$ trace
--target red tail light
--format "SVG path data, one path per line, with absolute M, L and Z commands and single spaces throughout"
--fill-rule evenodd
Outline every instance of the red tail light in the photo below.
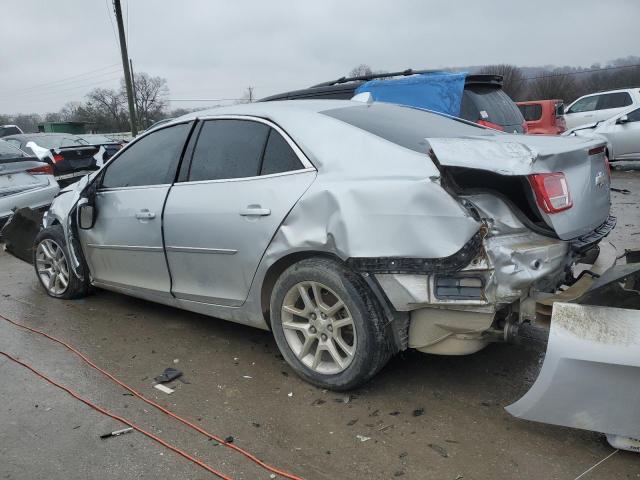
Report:
M 48 164 L 46 164 L 46 165 L 32 169 L 28 170 L 28 173 L 35 174 L 41 174 L 52 175 L 54 174 L 53 167 L 52 165 Z
M 483 126 L 497 130 L 502 131 L 505 129 L 501 126 L 488 121 L 487 120 L 479 119 L 476 123 Z
M 53 162 L 56 163 L 60 162 L 60 161 L 64 160 L 64 158 L 62 154 L 54 154 L 53 157 Z
M 534 191 L 537 203 L 542 210 L 549 214 L 557 213 L 568 209 L 573 206 L 567 182 L 564 173 L 549 173 L 545 174 L 535 174 L 527 176 Z

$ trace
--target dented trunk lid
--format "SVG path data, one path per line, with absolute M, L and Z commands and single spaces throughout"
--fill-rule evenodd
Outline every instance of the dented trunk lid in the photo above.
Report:
M 538 207 L 539 213 L 547 225 L 552 228 L 560 239 L 569 240 L 585 235 L 604 223 L 609 218 L 610 204 L 610 179 L 602 141 L 575 137 L 551 137 L 507 135 L 498 134 L 488 137 L 426 138 L 440 167 L 459 167 L 487 171 L 506 176 L 528 176 L 532 174 L 561 172 L 565 175 L 573 205 L 570 209 L 549 215 Z

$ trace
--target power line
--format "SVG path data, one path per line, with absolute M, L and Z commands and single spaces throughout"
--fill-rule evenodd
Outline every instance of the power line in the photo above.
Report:
M 119 75 L 114 77 L 108 78 L 87 84 L 73 86 L 60 90 L 49 91 L 45 91 L 34 94 L 23 100 L 19 100 L 22 102 L 44 101 L 52 96 L 57 96 L 61 94 L 72 91 L 80 89 L 86 89 L 100 85 L 104 83 L 113 81 L 123 78 Z
M 111 26 L 112 32 L 117 46 L 118 44 L 118 39 L 112 17 L 111 16 L 111 11 L 109 7 L 109 0 L 105 0 L 105 5 L 107 13 Z
M 632 65 L 616 66 L 608 67 L 593 69 L 588 69 L 579 71 L 571 72 L 561 72 L 530 77 L 525 77 L 519 81 L 527 81 L 545 78 L 562 76 L 575 75 L 613 70 L 640 67 L 640 64 L 634 64 Z
M 33 90 L 39 89 L 43 87 L 48 87 L 52 86 L 56 87 L 60 85 L 58 84 L 73 83 L 76 81 L 83 81 L 87 80 L 91 77 L 97 76 L 98 77 L 107 74 L 116 73 L 104 70 L 113 70 L 113 68 L 119 65 L 116 63 L 90 71 L 57 80 L 35 85 L 19 90 L 12 92 L 5 92 L 5 96 L 10 96 L 19 95 L 23 93 L 29 93 Z M 100 72 L 102 73 L 95 73 Z
M 245 100 L 247 99 L 241 98 L 230 98 L 208 99 L 178 99 L 170 98 L 166 101 L 173 102 L 208 102 L 229 101 L 236 101 Z

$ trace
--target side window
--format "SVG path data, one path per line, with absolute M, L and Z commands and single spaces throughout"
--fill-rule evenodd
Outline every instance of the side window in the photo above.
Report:
M 251 177 L 259 175 L 260 163 L 270 127 L 262 123 L 246 120 L 230 120 L 209 120 L 204 123 L 198 137 L 194 150 L 189 173 L 189 181 L 213 180 Z
M 260 174 L 265 175 L 297 170 L 304 168 L 297 156 L 287 142 L 275 129 L 271 128 L 264 154 Z
M 599 99 L 600 95 L 594 95 L 592 96 L 586 97 L 579 100 L 568 109 L 566 113 L 580 113 L 595 110 Z
M 640 109 L 637 109 L 630 112 L 627 114 L 628 120 L 630 122 L 640 122 Z
M 111 188 L 154 185 L 172 183 L 183 147 L 190 128 L 190 124 L 180 124 L 153 132 L 140 139 L 125 150 L 110 164 L 106 168 L 102 183 L 102 188 Z
M 632 101 L 630 94 L 627 92 L 615 92 L 617 93 L 612 93 L 600 95 L 597 106 L 597 110 L 602 110 L 606 109 L 619 108 L 631 105 Z

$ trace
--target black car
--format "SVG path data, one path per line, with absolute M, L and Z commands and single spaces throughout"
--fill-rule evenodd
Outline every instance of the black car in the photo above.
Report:
M 103 161 L 107 160 L 117 153 L 124 146 L 124 142 L 119 140 L 114 139 L 100 134 L 83 134 L 79 135 L 80 139 L 86 142 L 90 145 L 98 146 L 102 146 L 104 148 Z
M 502 89 L 503 79 L 501 75 L 478 74 L 466 76 L 459 117 L 485 126 L 511 133 L 525 133 L 525 120 L 515 103 Z M 410 69 L 400 72 L 377 74 L 348 78 L 344 77 L 336 80 L 319 84 L 306 89 L 287 92 L 264 98 L 260 101 L 313 99 L 337 99 L 341 100 L 350 99 L 355 95 L 355 90 L 369 80 L 394 77 L 430 73 L 434 72 L 429 70 L 422 70 L 418 71 Z
M 105 162 L 99 146 L 92 145 L 76 135 L 63 133 L 34 133 L 7 136 L 3 139 L 31 155 L 37 157 L 40 161 L 48 163 L 53 166 L 54 175 L 61 187 L 73 183 L 81 177 L 99 168 Z

